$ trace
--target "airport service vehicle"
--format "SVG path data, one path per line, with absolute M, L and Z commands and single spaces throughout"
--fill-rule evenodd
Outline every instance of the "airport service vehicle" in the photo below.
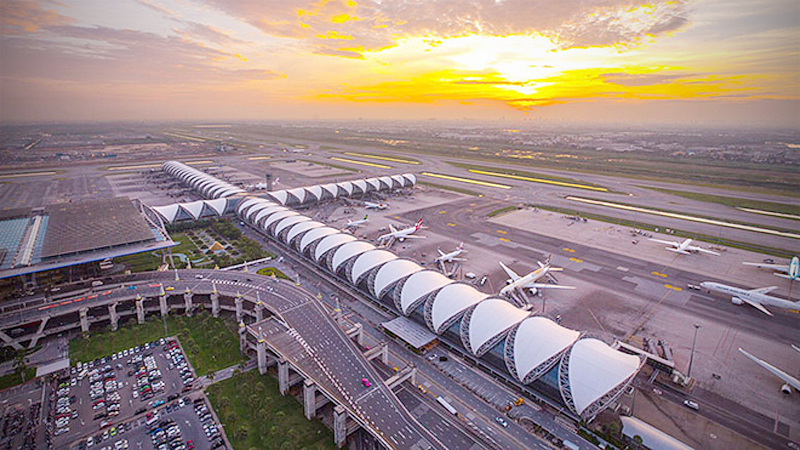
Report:
M 549 257 L 546 263 L 538 262 L 539 268 L 523 276 L 519 275 L 500 261 L 501 266 L 510 278 L 507 282 L 507 285 L 501 289 L 500 295 L 509 295 L 516 290 L 527 290 L 532 294 L 536 294 L 539 289 L 576 289 L 572 286 L 563 286 L 555 284 L 543 283 L 536 283 L 539 279 L 546 277 L 553 282 L 558 282 L 550 272 L 563 271 L 563 268 L 551 267 Z
M 495 420 L 496 422 L 505 428 L 509 427 L 508 426 L 508 423 L 501 417 L 496 417 Z
M 367 209 L 384 210 L 388 208 L 390 206 L 386 203 L 382 202 L 378 203 L 374 203 L 367 201 L 365 201 L 365 206 Z
M 687 239 L 682 242 L 661 240 L 652 238 L 648 240 L 667 245 L 666 250 L 685 255 L 688 255 L 699 252 L 717 256 L 720 256 L 720 253 L 705 249 L 698 246 L 691 245 L 692 239 Z
M 692 400 L 684 400 L 683 404 L 688 407 L 695 410 L 699 410 L 699 404 L 696 402 Z
M 800 257 L 794 256 L 788 264 L 757 263 L 743 262 L 744 265 L 774 270 L 779 271 L 774 273 L 775 276 L 792 280 L 796 280 L 800 279 Z M 775 262 L 770 260 L 768 261 Z
M 344 229 L 351 229 L 360 227 L 364 225 L 369 222 L 368 215 L 364 215 L 363 219 L 352 221 L 348 219 L 348 223 L 345 225 Z
M 766 294 L 778 288 L 773 286 L 749 290 L 719 283 L 706 281 L 700 283 L 700 286 L 707 291 L 713 291 L 728 295 L 731 295 L 731 302 L 736 305 L 747 304 L 770 316 L 774 315 L 764 306 L 771 306 L 784 309 L 795 310 L 800 310 L 800 301 L 794 302 L 768 295 Z
M 460 254 L 468 252 L 464 249 L 464 245 L 462 241 L 454 251 L 447 253 L 442 252 L 440 249 L 437 249 L 439 256 L 434 259 L 434 262 L 448 263 L 456 261 L 466 261 L 466 258 L 459 258 Z
M 739 352 L 746 356 L 749 359 L 762 367 L 785 382 L 781 387 L 781 391 L 787 395 L 792 393 L 792 389 L 799 390 L 800 392 L 800 380 L 792 376 L 770 364 L 752 355 L 741 348 L 738 348 Z M 793 346 L 794 349 L 800 351 L 797 347 Z
M 397 240 L 402 242 L 406 239 L 413 238 L 426 238 L 422 236 L 413 235 L 422 228 L 423 219 L 420 219 L 414 226 L 408 227 L 397 231 L 391 224 L 389 226 L 390 232 L 380 236 L 377 238 L 378 243 L 387 243 L 390 245 Z
M 361 380 L 362 384 L 366 387 L 370 387 L 371 385 L 371 384 L 367 378 L 362 378 Z

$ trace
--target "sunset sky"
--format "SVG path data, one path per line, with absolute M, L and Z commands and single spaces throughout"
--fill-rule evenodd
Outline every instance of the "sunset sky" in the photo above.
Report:
M 319 0 L 59 0 L 49 1 L 1 0 L 0 121 L 106 120 L 367 119 L 487 119 L 772 125 L 800 127 L 800 0 L 637 1 L 633 0 Z

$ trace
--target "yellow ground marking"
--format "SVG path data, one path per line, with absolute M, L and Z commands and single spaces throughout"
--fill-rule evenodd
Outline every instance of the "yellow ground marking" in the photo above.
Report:
M 507 232 L 503 230 L 497 230 L 496 229 L 497 233 L 505 235 L 507 235 Z
M 439 174 L 427 172 L 422 172 L 422 175 L 453 181 L 455 181 L 478 185 L 489 187 L 505 189 L 511 189 L 511 186 L 500 184 L 481 181 L 472 179 Z
M 457 225 L 454 223 L 447 223 L 447 225 L 451 227 L 455 227 Z
M 345 155 L 381 160 L 406 164 L 417 165 L 421 164 L 417 161 L 396 158 L 381 156 L 368 154 L 364 154 L 352 152 L 344 152 Z
M 604 192 L 608 192 L 609 189 L 574 183 L 563 182 L 537 178 L 509 174 L 497 172 L 486 171 L 473 169 L 469 169 L 469 172 L 479 174 L 513 179 L 561 186 Z
M 446 214 L 446 211 L 444 210 L 442 210 L 437 213 L 441 214 Z
M 568 259 L 571 259 L 569 260 L 577 263 L 579 263 L 583 262 L 582 260 L 577 258 L 572 257 Z
M 743 211 L 757 214 L 766 215 L 785 218 L 796 220 L 800 220 L 800 216 L 791 214 L 769 211 L 748 208 L 740 207 L 735 207 L 738 209 Z
M 272 157 L 270 156 L 254 156 L 246 158 L 249 160 L 265 160 L 272 159 Z
M 501 237 L 498 239 L 504 242 L 510 242 L 510 240 L 506 238 Z
M 178 134 L 179 133 L 164 132 L 164 134 L 174 137 L 175 137 L 188 140 L 200 142 L 206 142 L 206 140 L 188 135 Z
M 664 278 L 667 278 L 667 274 L 662 273 L 654 271 L 650 273 L 652 274 L 652 275 Z
M 566 252 L 573 253 L 576 251 L 574 249 L 566 248 L 566 247 L 562 249 Z
M 348 163 L 366 166 L 384 169 L 388 169 L 393 168 L 390 166 L 360 161 L 343 158 L 335 157 L 330 157 L 331 160 Z

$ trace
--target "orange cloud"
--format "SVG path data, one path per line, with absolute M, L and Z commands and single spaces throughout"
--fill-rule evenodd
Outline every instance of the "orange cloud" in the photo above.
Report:
M 0 3 L 0 24 L 2 24 L 2 34 L 11 35 L 25 33 L 35 33 L 44 28 L 51 26 L 63 25 L 73 22 L 71 18 L 62 15 L 53 10 L 48 10 L 43 8 L 40 3 L 28 0 L 5 0 Z

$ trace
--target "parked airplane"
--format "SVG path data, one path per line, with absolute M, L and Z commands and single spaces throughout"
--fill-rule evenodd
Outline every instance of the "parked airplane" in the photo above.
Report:
M 775 276 L 792 280 L 798 280 L 800 277 L 800 257 L 794 256 L 791 260 L 788 265 L 784 264 L 775 264 L 757 263 L 743 262 L 744 265 L 775 270 L 786 273 L 774 273 Z
M 500 295 L 509 295 L 516 290 L 529 290 L 533 295 L 540 289 L 544 288 L 561 289 L 576 289 L 572 286 L 565 286 L 543 283 L 537 283 L 538 280 L 545 276 L 554 282 L 558 282 L 550 272 L 562 271 L 563 268 L 550 267 L 549 257 L 546 264 L 538 262 L 539 268 L 531 272 L 524 276 L 520 276 L 500 261 L 501 266 L 511 279 L 507 281 L 507 285 L 500 290 Z
M 382 202 L 378 203 L 374 203 L 367 201 L 365 201 L 365 206 L 367 209 L 384 210 L 388 208 L 390 206 L 386 203 Z
M 352 221 L 348 218 L 348 222 L 345 226 L 344 229 L 351 229 L 360 227 L 364 225 L 369 222 L 368 215 L 365 215 L 363 219 Z
M 246 186 L 247 191 L 248 190 L 264 190 L 268 187 L 267 183 L 263 182 L 260 182 L 253 185 L 250 185 Z M 276 177 L 273 181 L 273 186 L 278 184 L 279 182 L 280 177 Z
M 408 227 L 397 231 L 391 224 L 389 226 L 390 232 L 380 236 L 377 238 L 378 243 L 387 243 L 390 245 L 396 240 L 403 241 L 409 238 L 425 238 L 425 236 L 418 236 L 413 234 L 422 228 L 423 219 L 420 219 L 414 226 Z
M 738 305 L 745 303 L 754 307 L 760 311 L 770 316 L 774 315 L 764 306 L 771 306 L 785 309 L 796 310 L 800 310 L 800 302 L 794 302 L 767 295 L 770 292 L 778 288 L 775 286 L 767 287 L 749 290 L 735 287 L 719 283 L 706 281 L 699 283 L 701 287 L 710 291 L 714 291 L 732 296 L 731 300 L 733 304 Z
M 720 256 L 720 253 L 709 250 L 704 249 L 700 247 L 691 245 L 692 239 L 687 239 L 683 242 L 659 240 L 660 239 L 649 238 L 650 241 L 652 241 L 668 245 L 671 247 L 666 247 L 667 250 L 681 254 L 688 255 L 692 253 L 701 252 L 713 255 Z
M 800 380 L 792 376 L 770 364 L 752 355 L 741 348 L 738 348 L 739 352 L 745 355 L 746 357 L 770 372 L 779 378 L 785 383 L 781 387 L 781 391 L 786 394 L 792 394 L 792 388 L 800 391 Z
M 463 247 L 463 241 L 453 252 L 445 253 L 438 249 L 437 250 L 440 256 L 434 259 L 434 262 L 439 262 L 443 263 L 448 262 L 446 263 L 457 261 L 466 261 L 466 258 L 458 258 L 461 254 L 466 252 Z

